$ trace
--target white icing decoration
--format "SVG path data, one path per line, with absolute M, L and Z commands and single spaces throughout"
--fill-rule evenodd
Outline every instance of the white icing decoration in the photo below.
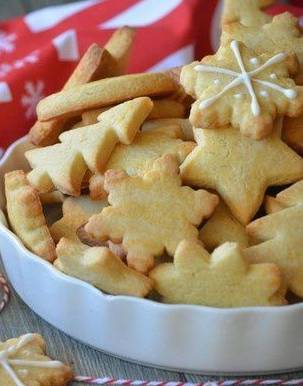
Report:
M 229 69 L 212 66 L 201 64 L 195 66 L 194 69 L 199 72 L 218 73 L 234 77 L 234 79 L 221 90 L 218 94 L 204 100 L 200 104 L 200 109 L 207 108 L 215 102 L 228 91 L 242 84 L 245 86 L 251 98 L 251 110 L 254 116 L 260 115 L 261 111 L 252 83 L 255 82 L 261 85 L 279 92 L 283 94 L 286 98 L 291 99 L 296 98 L 297 94 L 296 90 L 292 89 L 286 89 L 274 83 L 258 79 L 253 77 L 265 69 L 275 64 L 282 62 L 286 58 L 286 54 L 280 53 L 275 55 L 257 68 L 251 71 L 247 72 L 244 65 L 239 48 L 238 41 L 232 41 L 230 46 L 238 63 L 241 72 L 233 71 Z
M 241 99 L 243 94 L 239 93 L 237 93 L 233 96 L 236 97 L 234 98 Z
M 277 76 L 275 73 L 271 73 L 270 76 L 271 79 L 276 80 L 277 80 L 278 77 Z
M 254 65 L 258 65 L 259 63 L 259 62 L 258 58 L 254 57 L 250 59 L 250 63 Z
M 8 375 L 15 384 L 17 386 L 26 386 L 18 377 L 12 366 L 20 366 L 44 368 L 58 368 L 64 365 L 58 361 L 37 361 L 18 359 L 10 359 L 11 356 L 17 354 L 18 350 L 22 348 L 35 339 L 35 334 L 27 334 L 22 337 L 19 340 L 15 345 L 8 348 L 0 352 L 0 365 Z M 19 374 L 25 374 L 29 371 L 26 369 L 17 369 Z
M 266 98 L 270 96 L 269 95 L 267 91 L 265 90 L 261 90 L 260 93 L 261 96 Z
M 215 79 L 214 82 L 215 85 L 217 85 L 221 83 L 219 79 Z

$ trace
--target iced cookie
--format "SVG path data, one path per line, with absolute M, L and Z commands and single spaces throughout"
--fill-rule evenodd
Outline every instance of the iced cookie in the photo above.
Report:
M 72 380 L 73 376 L 71 369 L 59 361 L 50 359 L 45 353 L 45 343 L 42 337 L 37 334 L 27 334 L 14 339 L 10 339 L 5 342 L 0 342 L 0 384 L 4 386 L 66 386 Z
M 187 92 L 197 100 L 192 106 L 190 114 L 190 121 L 194 127 L 205 128 L 218 128 L 230 124 L 234 127 L 239 128 L 242 133 L 255 139 L 261 139 L 272 131 L 275 118 L 282 115 L 299 116 L 303 110 L 303 87 L 297 86 L 289 74 L 294 72 L 297 66 L 296 58 L 281 51 L 275 54 L 259 54 L 248 48 L 236 40 L 231 40 L 221 46 L 215 55 L 203 58 L 201 62 L 194 62 L 183 67 L 181 74 L 181 82 Z M 271 75 L 275 73 L 275 79 Z

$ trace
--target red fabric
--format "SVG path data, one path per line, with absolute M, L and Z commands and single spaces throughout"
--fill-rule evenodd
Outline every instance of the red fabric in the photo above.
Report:
M 179 65 L 212 52 L 212 47 L 218 39 L 218 0 L 174 0 L 157 2 L 156 9 L 154 0 L 109 0 L 97 1 L 89 0 L 35 12 L 27 16 L 16 18 L 0 24 L 0 150 L 26 133 L 36 119 L 35 107 L 40 98 L 60 89 L 77 63 L 79 57 L 93 41 L 103 45 L 118 25 L 126 20 L 125 24 L 138 26 L 133 52 L 130 62 L 129 72 L 138 72 L 150 69 L 158 70 L 173 65 Z M 303 14 L 302 9 L 294 6 L 290 10 L 298 16 Z M 276 13 L 280 12 L 281 8 L 273 7 L 271 12 Z M 83 9 L 74 9 L 75 4 Z

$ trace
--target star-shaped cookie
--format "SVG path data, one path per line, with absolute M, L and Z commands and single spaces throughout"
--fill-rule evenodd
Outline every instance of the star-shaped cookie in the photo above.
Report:
M 195 142 L 186 142 L 182 140 L 182 131 L 179 125 L 168 125 L 148 131 L 138 133 L 131 145 L 118 144 L 112 153 L 104 171 L 111 169 L 116 170 L 123 170 L 129 175 L 142 175 L 151 168 L 155 160 L 166 154 L 171 154 L 175 155 L 181 164 L 188 154 L 192 151 L 195 146 Z M 100 175 L 94 175 L 90 181 L 90 195 L 94 198 L 104 197 L 103 180 Z
M 128 176 L 125 172 L 109 170 L 105 175 L 105 189 L 109 192 L 108 200 L 111 206 L 104 208 L 100 214 L 91 217 L 85 227 L 85 231 L 93 238 L 99 240 L 110 239 L 114 242 L 122 242 L 127 254 L 127 261 L 130 266 L 141 272 L 148 272 L 154 266 L 154 257 L 162 255 L 165 250 L 172 256 L 180 240 L 198 240 L 198 234 L 197 227 L 203 219 L 209 217 L 218 203 L 218 197 L 203 190 L 195 191 L 186 186 L 182 186 L 180 177 L 178 173 L 178 161 L 173 155 L 167 155 L 155 161 L 153 169 L 142 176 Z
M 281 141 L 275 132 L 268 137 L 259 141 L 254 140 L 244 136 L 236 129 L 228 127 L 220 130 L 212 129 L 195 129 L 195 137 L 198 145 L 186 159 L 181 166 L 181 175 L 184 183 L 194 186 L 215 189 L 220 195 L 230 209 L 232 213 L 241 223 L 246 224 L 253 218 L 262 203 L 267 187 L 273 185 L 281 185 L 297 181 L 303 177 L 303 159 Z
M 117 143 L 130 144 L 138 131 L 141 125 L 152 109 L 152 103 L 149 97 L 142 97 L 125 102 L 110 109 L 101 114 L 100 121 L 96 124 L 67 131 L 61 134 L 59 138 L 62 143 L 51 146 L 30 150 L 25 153 L 27 159 L 33 169 L 28 175 L 29 182 L 41 192 L 44 193 L 52 190 L 56 188 L 63 193 L 75 196 L 80 195 L 82 180 L 88 168 L 93 173 L 102 171 Z
M 45 343 L 42 337 L 37 334 L 27 334 L 15 339 L 10 339 L 5 342 L 0 342 L 0 382 L 1 386 L 24 386 L 28 385 L 43 386 L 66 386 L 73 377 L 72 370 L 61 362 L 52 360 L 45 354 Z
M 295 57 L 281 52 L 274 54 L 259 54 L 248 48 L 236 40 L 231 40 L 220 46 L 216 55 L 204 57 L 201 62 L 194 62 L 183 67 L 181 74 L 181 82 L 186 91 L 197 100 L 192 106 L 190 114 L 190 120 L 194 127 L 205 128 L 218 128 L 229 124 L 240 129 L 242 133 L 256 139 L 262 138 L 272 131 L 275 118 L 279 115 L 299 116 L 303 109 L 303 87 L 297 86 L 293 80 L 289 77 L 289 73 L 295 70 L 297 63 Z M 271 75 L 275 73 L 275 79 Z
M 245 250 L 245 255 L 250 261 L 259 263 L 262 262 L 269 262 L 277 264 L 280 268 L 284 276 L 284 278 L 290 290 L 298 296 L 303 297 L 303 240 L 302 233 L 303 211 L 303 203 L 287 208 L 258 219 L 248 225 L 247 230 L 248 234 L 256 240 L 262 241 L 262 242 Z
M 215 307 L 232 307 L 277 305 L 284 304 L 285 300 L 280 294 L 281 276 L 278 267 L 273 264 L 248 264 L 244 257 L 240 248 L 236 243 L 225 243 L 216 249 L 210 256 L 200 243 L 183 241 L 178 246 L 174 258 L 174 263 L 168 263 L 160 264 L 150 272 L 150 276 L 154 282 L 155 289 L 159 292 L 164 302 L 173 303 L 205 305 Z
M 222 19 L 221 19 L 223 27 L 226 24 L 238 21 L 241 21 L 242 24 L 246 26 L 259 26 L 271 21 L 271 16 L 267 15 L 266 13 L 261 11 L 261 7 L 266 7 L 271 4 L 275 0 L 244 0 L 243 4 L 239 5 L 239 0 L 225 0 L 223 3 Z

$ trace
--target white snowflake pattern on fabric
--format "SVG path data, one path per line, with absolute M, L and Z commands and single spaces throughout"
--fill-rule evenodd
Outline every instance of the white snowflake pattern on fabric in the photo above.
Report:
M 40 80 L 35 83 L 30 81 L 27 81 L 24 86 L 25 94 L 23 94 L 21 98 L 21 102 L 22 106 L 26 108 L 25 115 L 27 119 L 29 119 L 36 115 L 36 107 L 38 103 L 44 96 L 43 94 L 44 84 L 41 80 Z
M 0 53 L 3 52 L 10 53 L 14 51 L 15 49 L 15 45 L 14 43 L 17 37 L 17 35 L 13 33 L 7 33 L 3 31 L 0 31 Z

